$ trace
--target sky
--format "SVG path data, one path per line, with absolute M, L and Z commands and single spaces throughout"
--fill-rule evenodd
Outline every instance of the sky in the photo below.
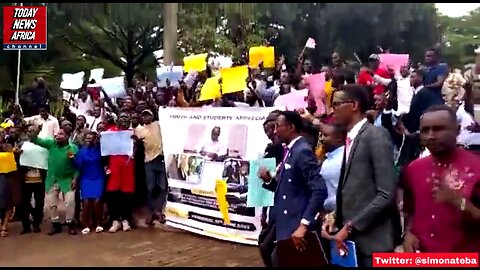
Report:
M 480 7 L 480 3 L 435 3 L 436 7 L 441 14 L 452 17 L 460 17 L 466 15 L 468 15 L 468 12 Z

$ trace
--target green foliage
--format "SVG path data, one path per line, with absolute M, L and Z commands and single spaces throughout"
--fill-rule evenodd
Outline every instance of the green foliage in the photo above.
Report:
M 444 51 L 443 54 L 449 64 L 453 67 L 458 67 L 463 68 L 464 64 L 473 63 L 475 59 L 474 49 L 480 46 L 480 7 L 470 13 L 469 15 L 457 18 L 453 18 L 445 16 L 442 16 L 440 22 L 441 26 L 444 31 L 443 40 Z
M 317 48 L 306 52 L 317 66 L 326 63 L 334 50 L 341 52 L 345 58 L 352 59 L 355 52 L 364 60 L 380 46 L 395 53 L 409 52 L 415 61 L 421 61 L 425 48 L 430 47 L 442 40 L 451 44 L 444 49 L 448 60 L 460 64 L 470 61 L 472 47 L 478 45 L 475 35 L 480 35 L 480 16 L 478 10 L 469 17 L 457 19 L 441 17 L 440 22 L 433 3 L 232 3 L 183 3 L 179 5 L 178 22 L 178 56 L 207 52 L 215 52 L 232 56 L 237 61 L 249 47 L 269 43 L 275 46 L 277 54 L 284 54 L 290 63 L 294 62 L 309 36 L 316 40 Z M 21 79 L 26 86 L 34 76 L 44 75 L 51 84 L 58 85 L 62 73 L 83 71 L 102 66 L 105 70 L 105 77 L 118 76 L 123 70 L 130 85 L 134 75 L 140 72 L 148 72 L 150 77 L 154 75 L 155 62 L 152 52 L 162 48 L 163 3 L 48 3 L 48 28 L 49 39 L 48 50 L 43 52 L 22 52 Z M 1 89 L 15 89 L 17 52 L 0 51 Z

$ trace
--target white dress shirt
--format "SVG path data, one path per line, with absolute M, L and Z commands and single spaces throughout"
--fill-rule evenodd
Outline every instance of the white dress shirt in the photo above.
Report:
M 460 132 L 458 136 L 457 137 L 457 143 L 461 144 L 465 146 L 474 145 L 480 145 L 480 133 L 474 133 L 468 130 L 467 127 L 475 123 L 475 122 L 472 116 L 467 112 L 466 112 L 464 104 L 461 104 L 458 108 L 456 113 L 458 124 L 459 122 L 460 128 Z
M 53 116 L 49 114 L 47 119 L 42 118 L 40 115 L 37 115 L 29 117 L 23 119 L 29 124 L 37 125 L 42 125 L 42 128 L 38 136 L 42 138 L 53 138 L 59 130 L 60 129 L 58 120 Z
M 85 102 L 80 99 L 76 99 L 75 102 L 75 106 L 77 107 L 78 111 L 80 111 L 83 115 L 87 115 L 87 112 L 91 110 L 93 110 L 94 105 L 90 97 L 88 97 Z
M 411 86 L 410 77 L 411 76 L 406 76 L 408 77 L 404 78 L 400 75 L 397 79 L 397 99 L 398 101 L 397 105 L 398 105 L 397 111 L 398 115 L 404 114 L 409 112 L 410 106 L 411 101 L 414 95 L 414 91 Z
M 340 177 L 343 158 L 345 148 L 346 147 L 342 146 L 330 152 L 326 153 L 326 159 L 323 161 L 320 173 L 326 183 L 327 190 L 328 196 L 324 203 L 324 209 L 330 212 L 334 211 L 336 207 L 336 195 L 339 181 Z
M 348 160 L 352 145 L 361 128 L 367 121 L 366 117 L 352 127 L 352 129 L 347 133 L 347 137 L 351 140 L 351 142 L 348 146 L 346 149 L 346 162 L 348 162 Z

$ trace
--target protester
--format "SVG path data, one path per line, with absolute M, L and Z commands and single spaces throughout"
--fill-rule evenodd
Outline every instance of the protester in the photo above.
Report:
M 49 105 L 39 105 L 39 114 L 29 117 L 22 119 L 28 124 L 32 124 L 37 126 L 41 126 L 41 130 L 38 136 L 45 138 L 53 138 L 60 128 L 58 119 L 53 116 L 49 114 Z
M 478 229 L 480 218 L 480 182 L 478 176 L 480 172 L 479 166 L 480 162 L 478 157 L 456 146 L 456 140 L 458 129 L 455 112 L 446 106 L 434 106 L 425 111 L 421 119 L 420 128 L 420 135 L 422 142 L 429 150 L 430 155 L 412 162 L 404 171 L 402 178 L 402 184 L 404 197 L 403 209 L 405 213 L 405 234 L 403 246 L 406 252 L 479 252 L 480 235 Z
M 167 201 L 168 189 L 168 184 L 166 174 L 165 162 L 163 152 L 162 138 L 159 121 L 153 121 L 154 116 L 152 110 L 144 110 L 142 113 L 142 118 L 143 126 L 138 126 L 135 130 L 135 135 L 137 139 L 143 141 L 145 153 L 145 169 L 147 192 L 147 203 L 150 211 L 150 215 L 146 222 L 147 225 L 153 225 L 154 220 L 159 220 L 161 224 L 166 222 L 163 211 Z
M 41 230 L 40 226 L 43 220 L 44 214 L 45 192 L 45 185 L 47 170 L 24 166 L 20 166 L 20 173 L 22 180 L 22 184 L 21 188 L 22 192 L 22 204 L 16 209 L 21 219 L 23 229 L 20 234 L 23 235 L 31 232 L 33 226 L 33 232 L 38 234 Z M 17 149 L 21 149 L 21 147 L 25 141 L 28 141 L 27 134 L 21 133 L 17 139 Z M 29 133 L 33 131 L 35 127 L 33 125 L 26 127 Z M 32 206 L 32 194 L 35 202 Z
M 37 126 L 32 132 L 31 137 L 32 142 L 48 150 L 48 168 L 45 185 L 46 197 L 46 206 L 49 211 L 52 228 L 48 234 L 51 235 L 61 233 L 62 229 L 60 221 L 60 217 L 58 211 L 58 205 L 60 202 L 60 194 L 62 192 L 66 207 L 66 220 L 68 227 L 68 233 L 72 235 L 77 235 L 74 222 L 75 206 L 75 192 L 78 176 L 78 171 L 74 168 L 73 159 L 77 151 L 76 145 L 70 144 L 66 135 L 65 131 L 61 129 L 56 133 L 54 138 L 42 138 L 38 136 L 40 132 Z
M 320 176 L 320 168 L 316 162 L 311 146 L 299 135 L 302 128 L 302 118 L 297 112 L 285 111 L 278 116 L 276 132 L 279 139 L 287 145 L 288 152 L 280 165 L 275 180 L 265 168 L 260 168 L 259 175 L 264 182 L 263 187 L 271 191 L 275 192 L 275 197 L 274 206 L 271 210 L 271 222 L 274 227 L 276 241 L 284 240 L 290 238 L 292 239 L 295 246 L 299 251 L 305 250 L 305 245 L 304 238 L 307 232 L 315 228 L 316 216 L 319 211 L 322 207 L 327 196 L 327 190 L 324 179 Z M 275 247 L 271 254 L 273 266 L 279 266 L 278 257 Z
M 433 89 L 426 87 L 422 87 L 424 80 L 425 82 L 424 74 L 422 70 L 417 70 L 413 72 L 411 79 L 412 85 L 415 89 L 415 93 L 410 105 L 410 109 L 408 113 L 402 117 L 402 121 L 407 129 L 411 133 L 416 133 L 419 129 L 420 118 L 424 111 L 430 107 L 436 105 L 440 105 L 444 103 L 443 99 Z
M 122 155 L 114 155 L 109 157 L 108 173 L 109 172 L 106 189 L 106 197 L 111 225 L 109 232 L 113 233 L 117 232 L 121 228 L 125 231 L 130 231 L 131 229 L 133 205 L 133 200 L 135 189 L 135 163 L 133 157 Z M 129 130 L 130 124 L 130 114 L 126 112 L 121 112 L 119 118 L 117 126 L 110 128 L 109 131 L 124 131 Z
M 98 140 L 98 135 L 94 132 L 90 132 L 85 137 L 85 146 L 79 150 L 75 157 L 75 165 L 80 174 L 79 183 L 79 187 L 81 198 L 83 205 L 82 209 L 83 213 L 82 223 L 84 227 L 81 234 L 88 234 L 94 227 L 97 234 L 104 230 L 102 226 L 103 206 L 101 200 L 104 192 L 105 182 L 105 174 L 104 165 L 100 151 L 100 146 Z
M 13 145 L 9 143 L 5 140 L 6 134 L 4 129 L 0 129 L 0 237 L 4 237 L 8 236 L 8 224 L 14 208 L 16 206 L 21 204 L 20 184 L 14 154 L 14 150 Z
M 84 140 L 87 134 L 89 134 L 90 130 L 86 127 L 86 119 L 84 115 L 78 115 L 76 119 L 76 123 L 75 128 L 73 131 L 70 142 L 74 143 L 75 144 L 80 147 L 84 145 Z
M 272 260 L 272 253 L 275 247 L 275 230 L 268 217 L 271 209 L 270 207 L 262 207 L 262 213 L 261 218 L 262 230 L 259 236 L 259 241 L 260 253 L 265 266 L 269 267 L 273 267 Z M 272 112 L 267 118 L 263 125 L 264 125 L 264 131 L 270 141 L 270 142 L 266 147 L 264 155 L 264 158 L 275 158 L 277 167 L 281 163 L 283 159 L 287 152 L 286 145 L 282 144 L 275 134 L 275 129 L 276 123 L 278 116 L 276 113 Z
M 436 48 L 432 48 L 425 51 L 425 61 L 426 67 L 424 81 L 423 83 L 425 87 L 433 92 L 438 98 L 442 98 L 442 90 L 446 77 L 447 79 L 449 69 L 445 63 L 440 63 L 440 50 Z
M 346 85 L 343 90 L 335 93 L 333 104 L 335 112 L 335 118 L 338 123 L 347 126 L 348 132 L 345 147 L 344 169 L 338 186 L 336 200 L 336 227 L 340 229 L 335 236 L 335 242 L 339 251 L 347 252 L 344 241 L 350 239 L 356 243 L 357 260 L 359 266 L 367 267 L 372 265 L 372 252 L 393 252 L 395 248 L 395 234 L 402 232 L 396 231 L 395 206 L 395 196 L 397 180 L 393 165 L 393 153 L 387 133 L 368 123 L 366 117 L 366 113 L 369 107 L 367 90 L 362 85 Z M 328 233 L 331 228 L 326 228 Z

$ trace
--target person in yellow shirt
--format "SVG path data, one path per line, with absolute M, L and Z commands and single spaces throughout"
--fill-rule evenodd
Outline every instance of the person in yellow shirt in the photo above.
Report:
M 333 76 L 332 72 L 332 68 L 328 66 L 323 66 L 322 68 L 322 72 L 325 72 L 325 89 L 324 89 L 326 96 L 326 114 L 330 114 L 329 113 L 332 109 L 331 103 L 333 94 L 332 82 Z
M 19 193 L 20 189 L 16 187 L 20 184 L 17 172 L 17 167 L 15 159 L 13 146 L 6 141 L 6 133 L 4 129 L 0 129 L 0 237 L 6 237 L 8 234 L 8 230 L 7 226 L 10 218 L 12 215 L 14 207 L 21 203 L 21 196 Z

